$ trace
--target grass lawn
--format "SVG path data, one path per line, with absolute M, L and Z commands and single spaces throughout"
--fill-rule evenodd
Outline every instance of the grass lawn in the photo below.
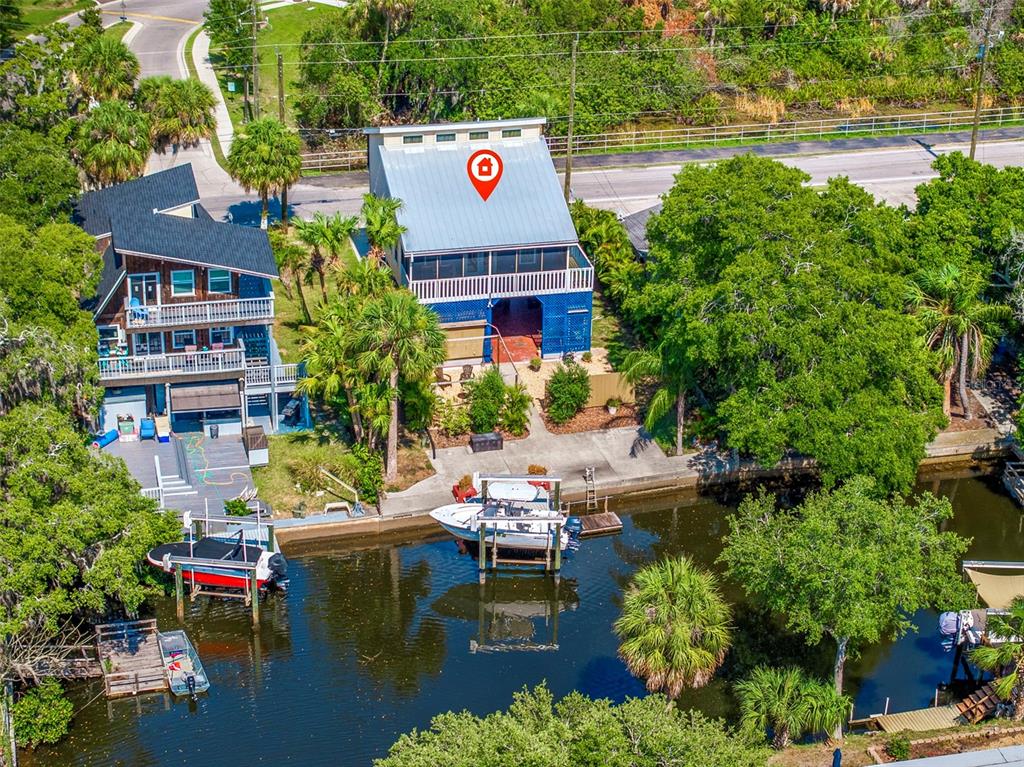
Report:
M 268 22 L 258 33 L 258 43 L 261 47 L 259 74 L 260 82 L 259 95 L 261 114 L 278 115 L 278 91 L 276 51 L 272 46 L 280 46 L 284 67 L 284 82 L 286 98 L 285 111 L 285 122 L 293 127 L 295 123 L 291 101 L 287 98 L 292 90 L 290 83 L 298 77 L 299 43 L 305 30 L 317 19 L 329 14 L 339 14 L 339 9 L 308 2 L 304 2 L 263 12 Z M 244 97 L 240 80 L 236 85 L 237 90 L 233 93 L 229 91 L 227 75 L 220 71 L 221 88 L 236 131 L 243 121 Z M 212 57 L 216 63 L 216 51 L 212 51 Z
M 127 31 L 132 27 L 132 22 L 119 22 L 105 29 L 103 35 L 110 38 L 121 40 Z
M 300 357 L 300 350 L 303 338 L 303 317 L 299 299 L 290 276 L 286 275 L 283 278 L 288 280 L 287 286 L 291 293 L 291 297 L 286 293 L 284 284 L 278 284 L 275 289 L 275 319 L 274 336 L 284 362 L 298 362 Z M 313 283 L 304 285 L 303 289 L 309 308 L 315 319 L 317 308 L 321 305 L 322 295 L 318 280 L 314 278 Z M 349 247 L 341 256 L 341 263 L 346 267 L 355 263 L 356 257 L 353 249 Z M 327 285 L 328 301 L 334 296 L 337 290 L 336 281 L 332 274 L 327 274 Z
M 624 326 L 614 307 L 598 285 L 594 285 L 593 302 L 592 347 L 599 347 L 607 349 L 609 363 L 614 370 L 619 370 L 626 355 L 630 350 L 636 348 L 636 341 L 628 327 Z
M 94 5 L 90 0 L 14 0 L 21 10 L 23 26 L 17 34 L 21 39 L 37 32 L 68 14 L 86 9 Z
M 333 421 L 319 420 L 312 431 L 268 436 L 269 452 L 269 464 L 264 467 L 254 467 L 252 473 L 260 498 L 270 504 L 278 517 L 289 517 L 296 509 L 304 508 L 306 514 L 320 513 L 327 503 L 345 501 L 353 503 L 354 496 L 329 482 L 324 490 L 301 489 L 297 474 L 303 465 L 322 465 L 341 479 L 351 484 L 351 478 L 340 469 L 351 459 L 343 430 Z M 386 489 L 393 492 L 404 489 L 435 473 L 426 453 L 415 440 L 407 435 L 399 446 L 399 476 L 396 482 L 388 485 Z

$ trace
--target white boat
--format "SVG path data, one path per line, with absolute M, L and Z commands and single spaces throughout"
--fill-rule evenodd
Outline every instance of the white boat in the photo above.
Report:
M 487 543 L 510 549 L 544 550 L 551 546 L 556 529 L 560 529 L 559 547 L 563 552 L 568 548 L 572 537 L 566 518 L 559 511 L 541 508 L 531 508 L 508 501 L 487 500 L 482 503 L 458 503 L 446 505 L 430 512 L 430 516 L 455 537 L 472 542 L 478 542 L 481 526 L 484 530 Z

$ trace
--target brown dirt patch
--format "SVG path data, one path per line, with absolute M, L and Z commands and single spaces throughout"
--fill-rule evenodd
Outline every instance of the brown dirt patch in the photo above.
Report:
M 434 443 L 438 449 L 465 446 L 469 446 L 471 434 L 467 434 L 455 436 L 449 436 L 435 428 L 431 428 L 430 433 L 433 439 Z M 498 433 L 500 433 L 505 441 L 513 441 L 525 439 L 529 436 L 529 430 L 524 431 L 521 435 L 513 435 L 508 432 L 498 429 Z
M 435 471 L 426 451 L 418 445 L 409 444 L 400 446 L 398 453 L 398 477 L 394 483 L 389 483 L 386 487 L 386 492 L 397 492 L 408 488 L 420 481 L 433 475 Z
M 635 405 L 621 405 L 615 415 L 611 415 L 605 407 L 586 408 L 565 424 L 556 424 L 549 419 L 545 411 L 542 415 L 546 426 L 549 431 L 556 434 L 566 434 L 635 426 L 641 423 Z
M 958 402 L 951 406 L 950 425 L 943 431 L 948 432 L 960 432 L 992 428 L 996 426 L 985 409 L 972 392 L 968 392 L 968 399 L 972 416 L 970 420 L 963 419 L 963 412 Z

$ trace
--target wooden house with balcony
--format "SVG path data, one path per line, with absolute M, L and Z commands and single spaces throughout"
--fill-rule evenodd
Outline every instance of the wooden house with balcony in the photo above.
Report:
M 97 295 L 88 302 L 98 328 L 100 379 L 106 390 L 101 423 L 102 430 L 118 428 L 118 420 L 132 419 L 137 425 L 146 415 L 165 415 L 174 431 L 209 430 L 213 424 L 224 434 L 239 433 L 244 425 L 263 425 L 269 433 L 280 430 L 284 410 L 290 426 L 308 418 L 308 410 L 294 393 L 301 372 L 298 365 L 282 363 L 271 332 L 275 314 L 272 281 L 279 276 L 265 231 L 214 221 L 200 203 L 191 165 L 185 164 L 115 186 L 83 194 L 76 208 L 76 222 L 96 238 L 97 248 L 103 255 L 103 270 Z
M 448 357 L 454 361 L 526 360 L 536 355 L 551 358 L 590 350 L 594 269 L 580 245 L 543 133 L 544 118 L 448 124 L 387 126 L 366 129 L 371 193 L 403 201 L 396 218 L 406 231 L 387 259 L 396 279 L 439 315 L 448 337 Z M 489 150 L 500 158 L 500 177 L 488 197 L 479 193 L 470 178 L 470 160 L 481 150 Z

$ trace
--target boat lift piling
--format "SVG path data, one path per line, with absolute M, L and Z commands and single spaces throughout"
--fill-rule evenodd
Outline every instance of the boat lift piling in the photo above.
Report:
M 561 521 L 553 521 L 548 524 L 549 531 L 543 559 L 501 556 L 500 547 L 497 542 L 497 526 L 491 525 L 491 539 L 488 543 L 488 529 L 486 520 L 480 520 L 478 531 L 478 576 L 480 585 L 485 584 L 488 571 L 497 572 L 504 567 L 543 568 L 544 575 L 551 574 L 556 584 L 559 582 L 562 562 L 561 537 L 563 525 Z

